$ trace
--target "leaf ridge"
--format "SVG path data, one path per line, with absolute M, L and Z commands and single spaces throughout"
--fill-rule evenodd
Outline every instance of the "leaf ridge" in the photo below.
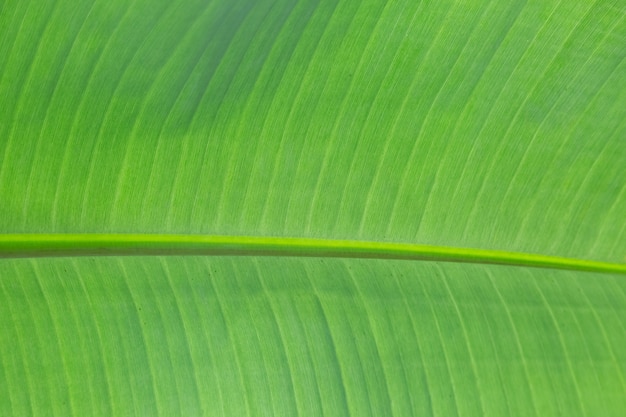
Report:
M 485 249 L 378 241 L 326 239 L 291 237 L 182 234 L 107 234 L 101 233 L 43 234 L 0 234 L 0 258 L 72 256 L 153 255 L 226 255 L 360 258 L 418 260 L 505 265 L 594 272 L 626 274 L 626 264 L 539 254 Z

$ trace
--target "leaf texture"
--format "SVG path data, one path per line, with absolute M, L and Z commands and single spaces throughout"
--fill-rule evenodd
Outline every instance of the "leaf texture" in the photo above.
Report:
M 622 0 L 407 1 L 362 0 L 8 0 L 0 4 L 0 416 L 622 416 L 626 414 L 626 2 Z M 97 240 L 98 236 L 139 236 L 174 253 L 158 236 L 358 243 L 344 248 L 350 258 L 294 257 L 294 248 L 238 251 L 236 256 L 81 256 L 94 248 L 97 255 L 115 249 Z M 525 257 L 557 257 L 568 265 L 608 265 L 604 272 L 464 263 L 463 253 L 498 253 L 511 255 L 506 264 Z M 442 260 L 358 259 L 358 244 L 442 247 Z M 50 236 L 83 236 L 85 244 L 51 258 Z M 150 255 L 132 243 L 115 255 Z
M 623 214 L 626 210 L 625 85 L 626 3 L 620 1 L 400 2 L 368 1 L 198 1 L 72 2 L 61 0 L 37 4 L 9 1 L 2 9 L 2 50 L 0 94 L 5 105 L 1 111 L 0 228 L 6 232 L 141 232 L 314 237 L 377 240 L 518 251 L 623 263 L 626 255 Z
M 0 288 L 1 305 L 3 400 L 0 404 L 2 415 L 174 415 L 379 416 L 526 415 L 619 416 L 626 405 L 624 377 L 626 370 L 624 318 L 626 314 L 626 291 L 623 276 L 509 267 L 409 261 L 234 257 L 135 257 L 103 258 L 5 260 L 0 266 L 3 279 Z

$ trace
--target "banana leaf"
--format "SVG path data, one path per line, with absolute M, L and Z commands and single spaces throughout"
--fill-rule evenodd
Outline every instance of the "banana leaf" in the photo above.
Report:
M 77 0 L 5 1 L 0 4 L 0 416 L 268 416 L 625 416 L 626 409 L 626 0 L 387 1 L 375 0 Z

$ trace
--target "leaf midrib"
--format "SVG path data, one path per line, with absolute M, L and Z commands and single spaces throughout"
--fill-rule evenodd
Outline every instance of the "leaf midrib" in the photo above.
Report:
M 286 237 L 174 234 L 114 234 L 86 233 L 82 234 L 0 234 L 0 258 L 27 257 L 74 256 L 149 255 L 229 255 L 330 257 L 420 260 L 493 264 L 626 274 L 626 264 L 613 263 L 528 253 L 444 246 L 375 241 L 323 239 Z

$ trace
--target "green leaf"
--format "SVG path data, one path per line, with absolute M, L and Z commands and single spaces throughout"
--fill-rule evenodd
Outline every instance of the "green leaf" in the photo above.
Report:
M 36 2 L 9 0 L 0 5 L 0 359 L 0 415 L 397 416 L 623 416 L 626 411 L 626 77 L 626 1 L 446 1 L 144 0 L 44 0 Z

